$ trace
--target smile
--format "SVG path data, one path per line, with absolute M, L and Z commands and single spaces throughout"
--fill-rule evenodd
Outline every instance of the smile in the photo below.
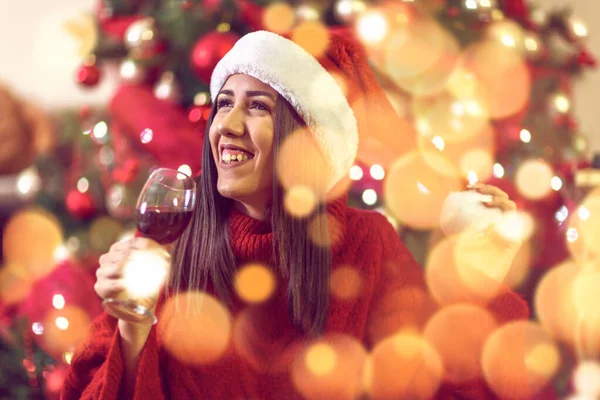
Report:
M 237 166 L 243 164 L 247 161 L 252 159 L 254 156 L 252 153 L 238 146 L 230 145 L 220 145 L 220 152 L 221 165 L 230 167 Z

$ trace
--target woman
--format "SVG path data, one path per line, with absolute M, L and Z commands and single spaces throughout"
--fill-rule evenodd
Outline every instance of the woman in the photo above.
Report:
M 76 350 L 61 398 L 107 399 L 124 398 L 147 399 L 280 399 L 301 398 L 289 375 L 290 360 L 304 341 L 330 333 L 342 333 L 361 341 L 368 349 L 400 328 L 421 328 L 428 315 L 409 298 L 383 310 L 378 306 L 403 287 L 426 291 L 422 273 L 388 221 L 379 213 L 349 209 L 344 196 L 334 196 L 333 187 L 346 175 L 355 158 L 360 137 L 365 136 L 366 116 L 350 106 L 358 95 L 365 97 L 362 104 L 392 110 L 369 70 L 364 54 L 354 42 L 334 34 L 326 56 L 317 61 L 296 44 L 271 32 L 255 32 L 242 38 L 216 67 L 211 83 L 213 106 L 204 143 L 202 173 L 198 190 L 199 200 L 190 226 L 173 249 L 173 267 L 167 287 L 170 296 L 188 290 L 207 290 L 225 303 L 234 319 L 248 321 L 222 358 L 208 365 L 192 368 L 166 352 L 155 326 L 131 323 L 103 315 L 94 324 L 89 338 Z M 160 247 L 150 240 L 138 238 L 116 244 L 100 260 L 96 290 L 102 298 L 121 296 L 125 290 L 120 281 L 124 261 L 132 250 Z M 278 282 L 276 291 L 266 302 L 251 306 L 243 302 L 232 289 L 235 272 L 249 261 L 269 265 Z M 307 218 L 290 217 L 283 204 L 287 188 L 296 183 L 308 184 L 322 204 Z M 341 268 L 351 266 L 360 276 L 360 293 L 355 296 L 337 296 L 330 294 L 330 276 Z M 498 321 L 528 317 L 527 305 L 514 293 L 506 293 L 492 302 Z M 293 136 L 308 139 L 295 161 L 292 177 L 282 177 L 279 157 L 284 141 Z M 516 207 L 500 189 L 481 185 L 479 192 L 494 195 L 492 206 L 507 210 Z M 470 387 L 455 390 L 472 390 L 471 398 L 481 398 L 482 389 L 479 382 Z M 340 74 L 346 78 L 346 95 L 332 76 Z M 160 308 L 157 297 L 145 299 L 146 306 Z M 313 144 L 320 156 L 304 159 Z M 313 218 L 322 211 L 327 218 Z M 316 231 L 321 240 L 315 242 L 313 235 Z

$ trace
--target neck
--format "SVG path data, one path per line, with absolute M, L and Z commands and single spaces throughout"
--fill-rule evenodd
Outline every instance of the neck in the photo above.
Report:
M 267 213 L 267 204 L 258 202 L 248 202 L 236 200 L 234 203 L 234 207 L 240 212 L 254 219 L 262 221 L 266 219 Z

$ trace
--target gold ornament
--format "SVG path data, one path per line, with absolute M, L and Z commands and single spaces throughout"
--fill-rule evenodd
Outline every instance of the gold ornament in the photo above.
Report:
M 158 32 L 155 26 L 154 18 L 144 18 L 132 23 L 126 31 L 124 40 L 126 47 L 130 50 L 145 50 L 154 49 L 157 45 L 159 41 Z
M 64 23 L 63 28 L 79 42 L 79 47 L 77 52 L 80 57 L 85 58 L 91 54 L 97 46 L 99 37 L 94 17 L 92 14 L 83 13 L 77 18 L 69 20 Z
M 320 7 L 313 3 L 305 3 L 300 5 L 296 9 L 296 18 L 298 22 L 309 21 L 316 21 L 320 20 L 322 15 L 322 11 Z
M 154 94 L 158 99 L 170 102 L 176 103 L 180 101 L 181 97 L 181 90 L 173 72 L 169 71 L 164 71 L 159 80 L 154 87 Z
M 366 11 L 367 7 L 365 2 L 361 0 L 337 0 L 334 6 L 334 14 L 337 20 L 343 23 L 348 24 L 352 23 L 359 15 Z

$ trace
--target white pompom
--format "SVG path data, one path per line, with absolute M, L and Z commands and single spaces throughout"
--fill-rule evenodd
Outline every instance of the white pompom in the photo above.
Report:
M 502 218 L 502 211 L 497 208 L 488 208 L 483 203 L 491 201 L 491 196 L 482 194 L 472 190 L 469 191 L 453 192 L 445 199 L 441 212 L 440 223 L 442 231 L 447 235 L 453 235 L 464 231 L 468 229 L 477 232 L 482 232 L 491 225 L 498 223 Z

